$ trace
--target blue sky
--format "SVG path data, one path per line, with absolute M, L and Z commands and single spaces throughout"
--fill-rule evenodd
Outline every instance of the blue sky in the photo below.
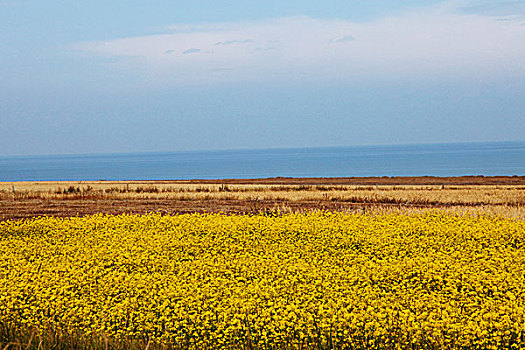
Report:
M 156 1 L 66 1 L 0 0 L 0 155 L 137 152 L 218 149 L 335 146 L 351 145 L 524 140 L 525 130 L 525 2 L 521 1 L 281 1 L 194 1 L 190 2 Z

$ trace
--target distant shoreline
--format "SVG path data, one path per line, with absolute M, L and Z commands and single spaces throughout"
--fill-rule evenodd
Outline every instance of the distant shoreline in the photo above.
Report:
M 215 183 L 224 184 L 233 184 L 290 185 L 525 185 L 525 176 L 471 176 L 449 177 L 421 176 L 392 177 L 384 176 L 382 177 L 349 177 L 305 178 L 283 177 L 252 179 L 232 179 L 210 180 L 199 180 L 173 181 L 180 183 L 194 183 L 211 184 Z M 153 181 L 158 183 L 163 181 Z
M 504 185 L 508 186 L 517 185 L 525 185 L 525 176 L 487 176 L 479 175 L 477 176 L 465 176 L 449 177 L 427 176 L 410 176 L 342 177 L 310 177 L 306 178 L 294 177 L 277 177 L 245 179 L 198 179 L 174 180 L 86 180 L 30 181 L 0 181 L 0 184 L 27 184 L 31 183 L 50 184 L 87 184 L 91 183 L 120 184 L 211 184 L 266 185 L 350 185 L 367 186 L 382 185 L 386 186 L 405 185 L 460 185 L 464 186 L 487 185 Z

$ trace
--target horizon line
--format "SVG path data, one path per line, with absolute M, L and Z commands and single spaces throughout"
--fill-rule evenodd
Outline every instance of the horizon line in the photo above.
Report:
M 316 149 L 356 148 L 377 147 L 427 146 L 450 145 L 463 145 L 486 144 L 521 143 L 525 143 L 525 139 L 520 140 L 492 141 L 465 141 L 443 142 L 404 143 L 378 144 L 335 145 L 327 146 L 283 147 L 246 148 L 230 148 L 208 149 L 176 150 L 141 151 L 119 152 L 103 152 L 81 153 L 55 153 L 33 154 L 22 154 L 0 155 L 0 158 L 16 158 L 63 157 L 86 156 L 112 156 L 162 154 L 172 154 L 177 153 L 181 154 L 188 153 L 203 153 L 226 152 L 259 151 L 297 150 Z

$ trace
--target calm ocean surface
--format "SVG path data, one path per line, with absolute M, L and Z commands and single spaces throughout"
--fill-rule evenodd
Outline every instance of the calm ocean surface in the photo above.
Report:
M 0 181 L 87 180 L 153 180 L 186 179 L 253 178 L 278 177 L 339 177 L 362 176 L 414 176 L 509 175 L 525 175 L 525 142 L 516 142 L 412 145 L 287 149 L 218 151 L 85 155 L 21 156 L 0 157 Z

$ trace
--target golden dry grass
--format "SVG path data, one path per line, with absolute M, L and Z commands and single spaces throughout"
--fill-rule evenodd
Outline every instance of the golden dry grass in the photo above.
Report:
M 91 214 L 99 212 L 118 214 L 124 212 L 144 213 L 157 211 L 171 214 L 183 212 L 250 212 L 273 211 L 290 212 L 320 210 L 351 212 L 423 211 L 429 208 L 439 208 L 455 212 L 487 213 L 503 215 L 510 217 L 525 217 L 525 186 L 521 185 L 364 185 L 277 184 L 246 184 L 159 182 L 81 181 L 83 182 L 30 182 L 0 183 L 0 218 L 12 219 L 42 215 L 66 216 Z
M 290 185 L 234 185 L 212 184 L 168 184 L 117 182 L 38 182 L 6 183 L 0 183 L 0 198 L 7 199 L 39 198 L 44 199 L 66 199 L 78 196 L 95 198 L 122 199 L 147 198 L 188 200 L 221 199 L 253 200 L 258 199 L 277 199 L 293 201 L 316 201 L 321 200 L 348 201 L 378 203 L 397 203 L 463 205 L 525 205 L 525 186 L 461 185 L 447 186 L 429 185 L 421 186 L 415 185 L 387 186 L 383 185 L 371 186 L 358 186 Z

